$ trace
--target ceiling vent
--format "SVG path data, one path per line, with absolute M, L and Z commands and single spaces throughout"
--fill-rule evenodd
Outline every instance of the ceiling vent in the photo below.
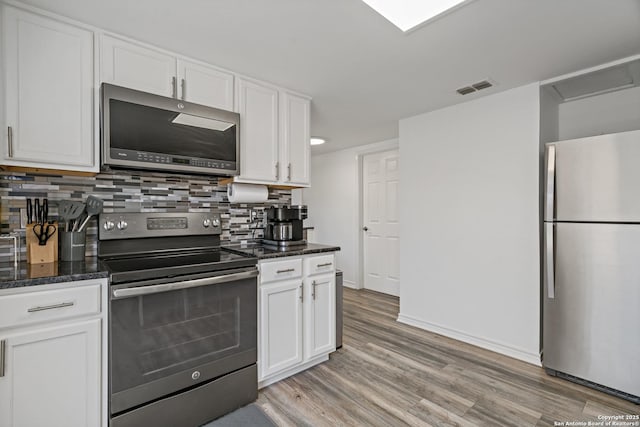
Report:
M 478 91 L 489 88 L 493 86 L 494 86 L 493 83 L 488 80 L 485 80 L 458 89 L 455 91 L 461 95 L 466 95 Z

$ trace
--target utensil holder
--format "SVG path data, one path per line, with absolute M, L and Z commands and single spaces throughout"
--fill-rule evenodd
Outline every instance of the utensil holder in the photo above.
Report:
M 56 230 L 47 241 L 45 245 L 39 245 L 38 237 L 35 234 L 33 230 L 35 223 L 29 224 L 26 227 L 27 263 L 34 264 L 47 263 L 51 263 L 58 260 L 57 227 L 58 225 L 56 221 L 52 223 L 56 228 Z
M 85 259 L 86 239 L 86 231 L 77 232 L 69 231 L 70 232 L 60 231 L 60 261 L 81 261 Z

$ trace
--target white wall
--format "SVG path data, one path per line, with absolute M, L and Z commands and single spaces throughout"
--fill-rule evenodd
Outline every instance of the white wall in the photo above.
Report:
M 337 245 L 341 247 L 341 251 L 337 255 L 337 267 L 344 271 L 344 282 L 345 286 L 361 288 L 359 281 L 359 251 L 361 235 L 359 211 L 360 207 L 359 185 L 359 156 L 371 152 L 383 151 L 397 147 L 399 141 L 395 139 L 324 154 L 311 156 L 311 187 L 303 190 L 301 199 L 298 194 L 293 194 L 292 200 L 308 205 L 309 217 L 304 224 L 315 227 L 315 240 L 319 243 Z
M 440 333 L 534 363 L 539 364 L 539 223 L 538 212 L 539 84 L 532 84 L 400 121 L 401 189 L 400 193 L 401 255 L 400 321 Z

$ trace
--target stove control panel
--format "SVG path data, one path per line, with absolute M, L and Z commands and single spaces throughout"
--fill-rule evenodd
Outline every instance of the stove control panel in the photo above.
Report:
M 101 214 L 99 218 L 99 240 L 154 237 L 200 235 L 221 235 L 221 222 L 219 214 L 208 212 L 190 212 L 188 213 L 119 213 Z

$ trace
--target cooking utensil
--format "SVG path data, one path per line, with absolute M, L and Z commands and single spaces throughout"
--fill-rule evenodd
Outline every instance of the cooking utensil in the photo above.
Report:
M 81 202 L 75 201 L 71 201 L 67 215 L 68 220 L 67 225 L 67 232 L 70 227 L 74 231 L 78 224 L 76 220 L 84 213 L 85 209 L 85 204 Z M 75 221 L 72 228 L 70 222 Z
M 26 201 L 26 208 L 27 220 L 27 224 L 31 224 L 33 221 L 33 209 L 32 202 L 30 198 L 27 198 Z
M 48 200 L 49 199 L 45 198 L 42 203 L 42 224 L 49 223 L 48 218 Z
M 78 229 L 78 231 L 82 231 L 89 220 L 93 216 L 98 214 L 102 212 L 103 206 L 103 201 L 95 196 L 89 196 L 86 201 L 86 210 L 88 215 L 82 223 Z
M 33 226 L 33 230 L 34 234 L 38 237 L 38 241 L 40 246 L 45 246 L 49 238 L 55 234 L 56 230 L 56 226 L 52 224 L 39 223 Z
M 37 223 L 41 223 L 41 216 L 42 212 L 39 199 L 36 198 L 34 202 L 34 206 L 35 212 L 34 210 L 35 218 L 35 222 Z

